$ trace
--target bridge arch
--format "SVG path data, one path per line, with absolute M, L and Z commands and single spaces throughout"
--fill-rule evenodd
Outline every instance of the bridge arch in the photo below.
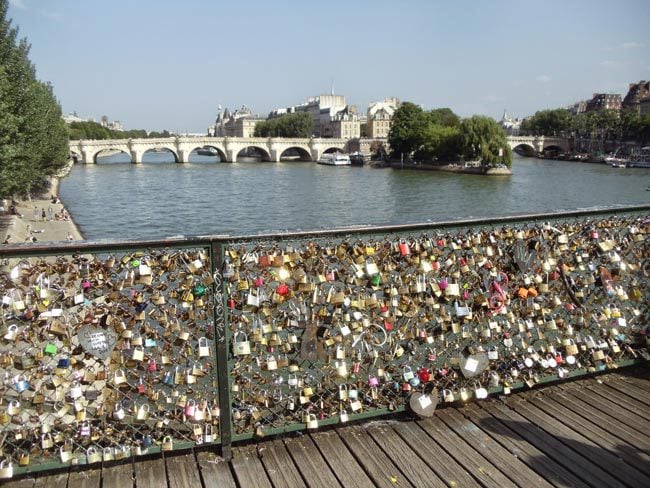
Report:
M 170 147 L 162 146 L 158 146 L 156 147 L 152 147 L 144 149 L 140 155 L 138 162 L 144 162 L 144 157 L 146 154 L 157 153 L 171 153 L 176 163 L 180 162 L 180 159 L 175 149 Z
M 522 156 L 532 157 L 537 156 L 537 151 L 532 145 L 524 143 L 519 143 L 511 149 L 516 153 Z
M 107 157 L 116 154 L 125 155 L 126 157 L 124 162 L 129 163 L 133 162 L 132 154 L 128 150 L 128 148 L 120 147 L 106 146 L 108 147 L 99 147 L 96 151 L 87 154 L 86 158 L 89 163 L 99 164 L 98 158 L 103 157 Z
M 303 147 L 297 146 L 292 146 L 288 147 L 281 152 L 278 159 L 281 160 L 311 161 L 313 160 L 309 151 Z
M 196 145 L 189 146 L 187 154 L 188 161 L 191 154 L 198 150 L 203 148 L 207 148 L 215 150 L 216 152 L 215 156 L 218 156 L 220 161 L 223 162 L 227 161 L 227 156 L 224 148 L 218 145 L 208 144 L 204 144 Z
M 237 162 L 241 154 L 246 151 L 251 152 L 257 152 L 260 156 L 262 162 L 268 162 L 273 161 L 268 151 L 262 147 L 255 145 L 248 145 L 238 149 L 235 155 L 234 154 L 233 162 Z

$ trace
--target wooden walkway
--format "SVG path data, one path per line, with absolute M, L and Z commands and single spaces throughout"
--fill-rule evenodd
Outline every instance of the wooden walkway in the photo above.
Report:
M 439 408 L 432 419 L 420 420 L 404 415 L 390 420 L 370 421 L 302 435 L 292 435 L 233 447 L 233 461 L 227 464 L 214 453 L 205 450 L 125 463 L 92 470 L 72 469 L 66 472 L 8 481 L 6 487 L 94 488 L 155 487 L 185 488 L 212 487 L 395 487 L 478 486 L 499 488 L 508 487 L 650 487 L 650 367 L 639 367 L 601 376 L 528 391 L 455 408 Z

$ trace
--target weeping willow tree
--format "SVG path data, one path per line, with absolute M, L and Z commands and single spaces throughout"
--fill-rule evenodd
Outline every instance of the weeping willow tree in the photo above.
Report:
M 52 176 L 65 165 L 68 158 L 68 135 L 66 126 L 61 117 L 61 109 L 50 84 L 37 80 L 34 66 L 28 56 L 30 47 L 26 39 L 18 39 L 18 31 L 7 17 L 8 4 L 7 0 L 0 0 L 0 197 L 20 196 L 46 188 L 47 176 Z
M 505 133 L 493 119 L 483 116 L 475 116 L 461 120 L 460 133 L 462 152 L 466 160 L 480 160 L 483 166 L 491 166 L 503 164 L 511 168 L 512 158 L 512 152 L 507 142 Z

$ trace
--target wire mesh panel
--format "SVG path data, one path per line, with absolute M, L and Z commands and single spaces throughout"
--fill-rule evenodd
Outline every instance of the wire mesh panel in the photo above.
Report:
M 512 388 L 612 368 L 635 359 L 647 359 L 646 326 L 648 322 L 648 222 L 642 217 L 615 217 L 520 224 L 376 237 L 361 234 L 340 239 L 284 239 L 271 242 L 241 241 L 228 243 L 223 270 L 229 315 L 231 386 L 234 439 L 318 426 L 410 407 L 422 415 L 431 415 L 438 403 L 486 397 L 490 392 L 509 392 Z
M 0 327 L 0 363 L 4 374 L 0 413 L 1 452 L 6 462 L 28 470 L 47 464 L 92 463 L 185 446 L 219 441 L 219 409 L 217 394 L 213 313 L 216 290 L 221 301 L 220 275 L 212 275 L 209 248 L 196 247 L 184 249 L 144 249 L 108 254 L 62 255 L 6 261 L 0 284 L 3 310 Z

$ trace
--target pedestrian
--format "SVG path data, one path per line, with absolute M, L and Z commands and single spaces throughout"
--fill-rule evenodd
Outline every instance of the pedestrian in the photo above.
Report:
M 41 217 L 42 217 L 42 221 L 45 222 L 46 220 L 46 213 L 45 208 L 42 208 Z
M 74 240 L 74 238 L 72 234 L 68 230 L 67 236 L 67 240 L 70 241 Z
M 51 206 L 49 207 L 48 208 L 48 220 L 52 221 L 53 219 L 53 210 Z
M 34 216 L 34 221 L 38 221 L 39 217 L 39 212 L 37 206 L 36 207 L 35 205 L 33 214 Z

